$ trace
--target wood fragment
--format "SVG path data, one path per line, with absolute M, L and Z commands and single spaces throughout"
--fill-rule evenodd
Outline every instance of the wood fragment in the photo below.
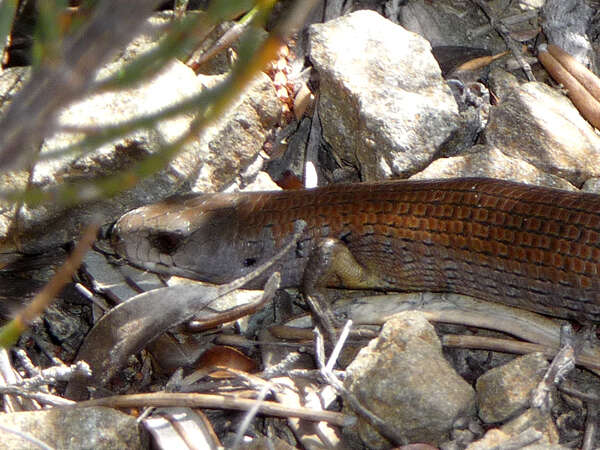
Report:
M 551 346 L 513 340 L 480 336 L 459 335 L 445 334 L 442 339 L 442 345 L 449 347 L 462 348 L 481 349 L 506 353 L 525 354 L 536 352 L 542 352 L 547 359 L 551 359 L 556 355 L 558 348 Z M 577 364 L 596 371 L 600 370 L 600 362 L 596 359 L 587 355 L 577 355 Z
M 566 88 L 568 96 L 584 118 L 595 127 L 600 129 L 600 103 L 575 77 L 566 67 L 549 52 L 547 47 L 543 45 L 539 47 L 538 55 L 538 59 L 554 80 L 560 83 Z
M 547 46 L 548 51 L 569 73 L 575 77 L 594 98 L 600 101 L 600 79 L 591 71 L 582 64 L 580 63 L 571 55 L 558 46 L 551 44 Z
M 169 406 L 185 406 L 193 408 L 222 409 L 228 409 L 242 411 L 246 411 L 254 407 L 258 402 L 254 400 L 240 398 L 231 396 L 191 393 L 168 393 L 160 392 L 158 393 L 136 394 L 108 397 L 79 402 L 73 405 L 77 407 L 106 406 L 117 408 L 132 408 L 146 406 L 164 407 Z M 296 417 L 311 421 L 325 421 L 334 425 L 345 426 L 350 422 L 351 418 L 341 413 L 329 411 L 317 411 L 307 408 L 291 407 L 271 401 L 265 401 L 260 403 L 258 410 L 261 414 L 279 417 Z

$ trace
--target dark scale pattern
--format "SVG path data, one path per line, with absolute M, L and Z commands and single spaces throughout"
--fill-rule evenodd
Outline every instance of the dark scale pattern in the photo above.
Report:
M 185 252 L 193 253 L 194 245 L 204 243 L 207 250 L 197 250 L 195 255 L 172 255 L 174 263 L 189 269 L 211 267 L 218 275 L 207 274 L 206 279 L 226 281 L 240 275 L 241 260 L 262 262 L 289 239 L 296 220 L 303 219 L 309 226 L 300 250 L 277 265 L 286 284 L 297 284 L 301 279 L 308 256 L 317 238 L 330 236 L 342 239 L 359 263 L 376 275 L 385 289 L 391 287 L 401 291 L 424 290 L 460 293 L 556 316 L 600 322 L 600 195 L 576 193 L 491 179 L 456 179 L 451 180 L 396 182 L 373 184 L 337 185 L 311 190 L 192 197 L 183 202 L 143 208 L 114 228 L 131 232 L 121 245 L 130 258 L 149 261 L 157 258 L 155 249 L 149 248 L 146 237 L 161 229 L 174 227 L 178 220 L 167 221 L 165 212 L 178 213 L 191 222 L 190 245 L 181 246 Z M 250 248 L 263 253 L 248 254 Z
M 350 250 L 359 262 L 399 290 L 424 290 L 456 292 L 524 308 L 556 316 L 600 321 L 600 284 L 598 277 L 600 262 L 600 197 L 592 194 L 575 193 L 496 180 L 475 179 L 429 182 L 398 182 L 367 185 L 335 185 L 317 190 L 263 195 L 260 208 L 252 208 L 253 227 L 273 220 L 275 216 L 286 217 L 274 229 L 280 245 L 292 228 L 294 219 L 303 218 L 308 222 L 313 236 L 320 235 L 316 230 L 326 229 L 331 237 L 344 236 Z

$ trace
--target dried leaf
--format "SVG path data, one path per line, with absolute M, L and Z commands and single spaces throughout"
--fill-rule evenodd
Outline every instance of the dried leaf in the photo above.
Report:
M 175 286 L 158 289 L 143 293 L 132 298 L 114 308 L 101 318 L 88 335 L 78 353 L 77 360 L 85 360 L 93 371 L 92 385 L 99 386 L 106 385 L 109 381 L 126 362 L 129 356 L 138 352 L 158 336 L 167 330 L 201 314 L 214 300 L 232 290 L 228 285 L 217 287 L 192 285 Z M 66 397 L 74 399 L 85 398 L 87 380 L 83 378 L 76 378 L 69 383 L 66 392 Z M 269 279 L 265 288 L 264 297 L 272 298 L 279 284 L 279 274 L 275 273 Z
M 438 62 L 442 71 L 442 76 L 446 77 L 446 75 L 456 70 L 460 66 L 465 63 L 476 58 L 488 56 L 491 56 L 491 52 L 486 49 L 461 46 L 440 46 L 432 48 L 432 54 Z
M 481 57 L 472 59 L 460 65 L 456 69 L 456 71 L 473 71 L 481 68 L 486 66 L 490 64 L 494 61 L 500 58 L 509 54 L 509 51 L 505 51 L 494 55 Z
M 254 372 L 258 369 L 255 361 L 248 357 L 238 350 L 232 347 L 226 346 L 216 346 L 209 349 L 203 353 L 198 362 L 198 369 L 207 369 L 217 367 L 228 368 L 246 372 Z M 231 373 L 224 371 L 217 371 L 210 374 L 213 378 L 226 378 L 233 377 Z

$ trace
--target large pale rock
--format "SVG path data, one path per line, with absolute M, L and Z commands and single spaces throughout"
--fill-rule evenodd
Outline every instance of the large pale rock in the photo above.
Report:
M 102 407 L 90 408 L 56 408 L 49 410 L 43 410 L 5 414 L 0 414 L 0 424 L 5 428 L 13 429 L 29 435 L 41 441 L 52 448 L 61 449 L 139 449 L 146 448 L 140 439 L 139 428 L 135 418 L 113 409 Z M 13 449 L 29 449 L 38 447 L 12 433 L 2 432 L 2 447 Z
M 436 159 L 427 168 L 411 177 L 411 179 L 429 179 L 463 177 L 482 177 L 502 179 L 568 190 L 575 190 L 574 186 L 564 179 L 557 176 L 548 174 L 521 159 L 509 157 L 496 148 L 489 146 L 478 145 L 471 148 L 471 152 L 458 156 Z
M 448 363 L 442 354 L 440 342 L 432 325 L 419 312 L 404 312 L 396 315 L 385 324 L 379 336 L 362 349 L 347 369 L 346 387 L 362 404 L 410 442 L 422 442 L 439 443 L 445 439 L 454 422 L 459 418 L 473 414 L 475 405 L 475 393 L 471 386 L 462 379 Z M 390 443 L 378 434 L 368 422 L 359 417 L 357 427 L 360 438 L 368 448 L 390 448 Z
M 491 109 L 489 121 L 484 133 L 486 141 L 510 157 L 522 159 L 544 172 L 562 177 L 577 186 L 581 186 L 586 179 L 600 175 L 600 139 L 591 126 L 579 113 L 566 96 L 544 84 L 536 82 L 530 82 L 514 88 L 506 87 L 506 92 L 499 105 Z
M 459 121 L 457 105 L 450 90 L 442 78 L 438 64 L 431 54 L 429 43 L 419 36 L 405 30 L 372 11 L 358 11 L 323 24 L 313 25 L 310 29 L 309 55 L 320 76 L 319 114 L 322 122 L 323 136 L 339 159 L 349 165 L 360 168 L 363 180 L 371 181 L 392 176 L 409 175 L 424 167 L 458 127 Z

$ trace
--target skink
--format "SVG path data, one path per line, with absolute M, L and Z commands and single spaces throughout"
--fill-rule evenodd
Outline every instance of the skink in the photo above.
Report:
M 368 184 L 334 185 L 314 190 L 225 194 L 206 194 L 169 200 L 132 211 L 121 217 L 113 227 L 112 240 L 116 251 L 134 264 L 154 271 L 182 275 L 209 282 L 224 283 L 249 272 L 255 266 L 269 259 L 291 236 L 295 221 L 302 219 L 308 224 L 305 233 L 296 247 L 275 264 L 273 270 L 281 271 L 283 287 L 301 285 L 309 259 L 323 238 L 334 238 L 343 251 L 338 252 L 343 263 L 330 265 L 335 268 L 321 281 L 330 286 L 406 291 L 426 291 L 459 293 L 554 316 L 600 323 L 600 196 L 588 193 L 571 192 L 492 179 L 464 178 L 434 181 L 405 181 Z M 257 286 L 265 280 L 255 280 Z

